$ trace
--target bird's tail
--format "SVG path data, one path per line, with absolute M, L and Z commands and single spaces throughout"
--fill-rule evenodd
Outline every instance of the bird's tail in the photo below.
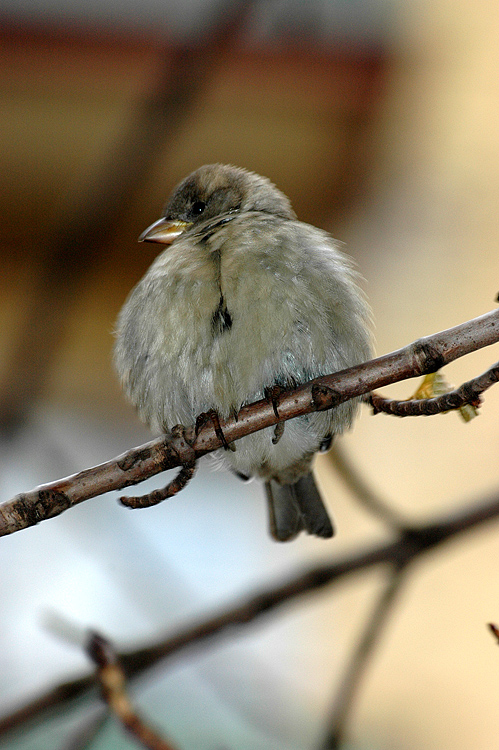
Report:
M 278 541 L 287 541 L 293 539 L 299 532 L 303 530 L 310 534 L 325 538 L 330 538 L 334 532 L 332 524 L 311 472 L 301 477 L 295 484 L 281 484 L 272 479 L 265 484 L 268 503 L 270 527 L 271 534 Z

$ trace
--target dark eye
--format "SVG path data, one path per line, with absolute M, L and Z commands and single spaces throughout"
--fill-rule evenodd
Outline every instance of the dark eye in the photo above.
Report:
M 200 215 L 204 210 L 206 204 L 202 201 L 197 201 L 192 204 L 191 210 L 191 214 L 194 216 Z

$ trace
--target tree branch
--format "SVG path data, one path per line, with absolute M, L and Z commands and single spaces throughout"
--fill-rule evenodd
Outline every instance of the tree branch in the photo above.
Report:
M 391 571 L 386 586 L 382 591 L 375 603 L 364 629 L 350 659 L 336 696 L 333 709 L 325 735 L 321 750 L 339 750 L 343 743 L 347 722 L 363 678 L 379 641 L 381 634 L 389 619 L 400 592 L 401 586 L 405 579 L 406 564 L 394 567 Z
M 91 632 L 88 641 L 86 651 L 96 666 L 97 676 L 101 689 L 102 696 L 111 711 L 127 731 L 134 737 L 136 741 L 149 750 L 174 750 L 173 746 L 148 725 L 139 715 L 134 708 L 128 696 L 126 685 L 126 677 L 117 655 L 110 643 L 98 633 Z
M 388 384 L 434 372 L 450 362 L 480 348 L 499 342 L 499 309 L 457 326 L 418 340 L 404 348 L 352 368 L 313 380 L 293 390 L 284 391 L 279 398 L 278 409 L 266 399 L 244 406 L 235 418 L 220 419 L 220 426 L 226 441 L 230 443 L 244 436 L 292 418 L 316 411 L 326 410 Z M 36 488 L 30 492 L 20 494 L 0 506 L 0 536 L 15 532 L 57 515 L 71 507 L 90 498 L 138 483 L 158 473 L 190 462 L 193 450 L 196 459 L 223 446 L 223 441 L 212 423 L 208 421 L 197 430 L 194 425 L 189 427 L 182 433 L 169 434 L 131 450 L 112 460 L 63 479 Z
M 350 491 L 354 500 L 370 513 L 383 522 L 393 531 L 402 532 L 409 524 L 408 520 L 375 492 L 371 486 L 365 481 L 351 461 L 347 453 L 340 444 L 336 443 L 328 455 L 329 462 L 334 467 L 335 475 L 342 479 L 345 485 Z
M 435 397 L 423 399 L 414 398 L 405 400 L 398 400 L 386 398 L 376 393 L 370 393 L 363 399 L 372 406 L 374 414 L 381 412 L 401 417 L 412 416 L 428 416 L 462 408 L 464 405 L 471 404 L 477 408 L 480 404 L 480 398 L 482 394 L 499 380 L 499 361 L 479 376 L 463 384 L 458 388 Z
M 495 624 L 491 623 L 489 623 L 488 626 L 490 630 L 495 637 L 498 643 L 499 643 L 499 629 Z
M 346 555 L 337 560 L 320 564 L 306 571 L 300 571 L 283 583 L 264 589 L 245 600 L 193 626 L 181 629 L 161 642 L 132 652 L 117 654 L 128 678 L 139 676 L 163 659 L 171 656 L 186 647 L 204 642 L 229 629 L 232 633 L 235 625 L 245 625 L 294 599 L 322 590 L 337 583 L 346 577 L 379 565 L 388 564 L 392 570 L 404 570 L 421 556 L 462 533 L 473 529 L 488 521 L 499 518 L 499 492 L 481 501 L 468 504 L 457 510 L 442 515 L 423 525 L 406 529 L 395 540 L 374 545 Z M 63 707 L 89 690 L 95 683 L 93 677 L 85 676 L 59 686 L 0 720 L 0 737 L 51 709 Z

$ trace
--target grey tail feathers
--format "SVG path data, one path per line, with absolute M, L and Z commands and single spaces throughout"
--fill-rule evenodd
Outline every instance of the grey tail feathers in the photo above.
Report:
M 314 480 L 312 473 L 308 473 L 293 484 L 280 484 L 272 479 L 265 484 L 269 512 L 270 532 L 277 541 L 287 541 L 293 539 L 299 532 L 303 530 L 310 534 L 325 538 L 333 537 L 334 529 Z

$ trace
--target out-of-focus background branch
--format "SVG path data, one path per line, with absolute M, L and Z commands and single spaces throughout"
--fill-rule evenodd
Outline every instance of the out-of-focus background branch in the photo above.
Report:
M 470 501 L 461 508 L 432 519 L 428 523 L 402 528 L 390 525 L 395 535 L 393 541 L 358 551 L 331 562 L 321 563 L 290 576 L 282 583 L 271 585 L 241 602 L 227 605 L 223 611 L 167 636 L 146 647 L 119 655 L 113 647 L 103 653 L 94 638 L 97 634 L 56 616 L 47 623 L 55 634 L 75 643 L 89 654 L 93 662 L 104 668 L 108 662 L 106 652 L 112 662 L 120 661 L 120 675 L 109 673 L 104 679 L 104 692 L 111 690 L 113 701 L 119 702 L 125 679 L 145 674 L 164 660 L 193 645 L 203 644 L 236 627 L 247 626 L 257 618 L 270 616 L 286 604 L 329 589 L 345 578 L 377 566 L 382 569 L 386 578 L 386 584 L 367 619 L 365 629 L 347 662 L 345 673 L 334 700 L 334 709 L 325 737 L 324 748 L 339 748 L 344 738 L 346 723 L 354 708 L 355 698 L 370 660 L 378 647 L 380 635 L 388 619 L 406 571 L 422 556 L 460 535 L 475 530 L 477 526 L 495 520 L 499 514 L 499 500 L 497 494 L 490 498 Z M 59 685 L 0 719 L 0 736 L 13 731 L 22 731 L 28 722 L 43 721 L 47 712 L 63 711 L 95 685 L 95 677 L 83 675 Z M 353 478 L 355 473 L 349 468 L 348 474 Z M 497 627 L 489 625 L 496 636 Z
M 229 161 L 267 175 L 290 196 L 299 217 L 333 231 L 359 263 L 374 311 L 379 354 L 488 311 L 498 290 L 499 98 L 499 10 L 488 1 L 269 2 L 226 6 L 207 1 L 79 4 L 76 0 L 3 0 L 0 53 L 0 123 L 2 219 L 0 223 L 0 398 L 2 427 L 0 493 L 2 498 L 102 461 L 150 437 L 123 400 L 110 364 L 113 321 L 128 291 L 151 262 L 156 249 L 135 243 L 137 235 L 157 216 L 172 184 L 203 162 Z M 199 481 L 170 504 L 133 515 L 117 506 L 115 498 L 89 503 L 47 524 L 2 541 L 0 699 L 2 713 L 84 666 L 84 657 L 54 640 L 40 625 L 44 612 L 51 609 L 106 633 L 120 648 L 152 641 L 156 635 L 297 566 L 323 560 L 387 537 L 387 527 L 357 504 L 327 456 L 319 458 L 318 473 L 339 532 L 327 545 L 304 538 L 281 548 L 267 539 L 261 489 L 205 468 Z M 497 654 L 483 623 L 497 620 L 497 527 L 493 524 L 445 550 L 413 578 L 374 656 L 350 723 L 352 748 L 490 750 L 497 738 Z M 316 746 L 352 645 L 359 642 L 364 620 L 387 583 L 375 572 L 343 585 L 335 595 L 253 628 L 209 653 L 191 653 L 145 687 L 140 699 L 155 723 L 169 705 L 168 735 L 182 748 L 292 749 Z M 497 487 L 498 393 L 491 388 L 479 418 L 464 426 L 454 414 L 410 421 L 363 415 L 354 432 L 342 439 L 342 451 L 367 480 L 371 499 L 381 497 L 395 516 L 418 521 Z M 16 750 L 56 746 L 88 709 L 81 709 L 2 745 Z M 486 351 L 449 366 L 447 377 L 458 385 L 486 369 L 497 353 Z M 108 728 L 93 747 L 117 742 Z M 393 397 L 410 396 L 406 385 L 389 389 Z

